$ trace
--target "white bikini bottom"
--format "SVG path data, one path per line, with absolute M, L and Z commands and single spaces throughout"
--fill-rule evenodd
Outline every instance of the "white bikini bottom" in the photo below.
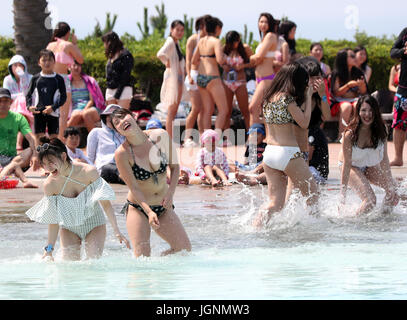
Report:
M 284 171 L 286 168 L 290 160 L 302 157 L 302 153 L 299 148 L 300 147 L 287 146 L 267 145 L 263 153 L 263 162 L 269 167 L 277 170 Z

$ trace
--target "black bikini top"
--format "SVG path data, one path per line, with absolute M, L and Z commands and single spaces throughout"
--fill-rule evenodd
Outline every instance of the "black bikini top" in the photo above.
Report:
M 150 178 L 151 176 L 153 179 L 154 183 L 158 184 L 158 175 L 161 174 L 165 173 L 167 168 L 168 162 L 168 160 L 165 154 L 160 151 L 161 162 L 160 165 L 159 169 L 155 171 L 151 171 L 145 170 L 145 169 L 138 166 L 135 160 L 135 157 L 132 148 L 130 144 L 131 151 L 133 155 L 134 163 L 132 167 L 133 172 L 134 176 L 137 180 L 144 181 Z
M 216 57 L 215 54 L 211 54 L 213 55 L 200 55 L 200 57 L 203 57 L 206 58 L 204 57 L 209 58 L 215 58 Z

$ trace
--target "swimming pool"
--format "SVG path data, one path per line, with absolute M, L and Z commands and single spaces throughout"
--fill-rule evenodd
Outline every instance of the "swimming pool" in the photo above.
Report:
M 382 214 L 379 209 L 364 217 L 354 217 L 349 213 L 339 213 L 336 209 L 339 186 L 335 180 L 323 188 L 321 199 L 320 217 L 309 216 L 300 200 L 293 200 L 288 207 L 274 217 L 267 229 L 258 232 L 250 226 L 250 219 L 267 197 L 267 189 L 263 187 L 249 187 L 238 185 L 223 189 L 213 190 L 203 186 L 181 186 L 177 189 L 174 201 L 177 213 L 180 217 L 192 242 L 193 249 L 192 253 L 180 253 L 172 256 L 160 257 L 160 252 L 167 249 L 167 244 L 152 233 L 152 257 L 135 259 L 130 252 L 117 242 L 109 224 L 104 254 L 101 259 L 76 262 L 63 262 L 58 259 L 58 249 L 55 263 L 41 261 L 42 249 L 47 240 L 47 226 L 29 222 L 24 217 L 24 205 L 19 204 L 12 212 L 0 211 L 0 299 L 221 299 L 407 299 L 407 223 L 406 204 L 403 200 L 391 214 Z M 356 207 L 359 200 L 351 195 L 347 212 Z M 117 215 L 120 229 L 126 234 L 124 215 Z M 116 212 L 120 212 L 120 205 L 115 203 Z M 383 196 L 379 191 L 379 204 Z

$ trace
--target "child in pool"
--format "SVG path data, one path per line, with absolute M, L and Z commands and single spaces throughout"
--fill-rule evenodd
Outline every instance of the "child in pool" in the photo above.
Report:
M 204 132 L 201 137 L 201 143 L 203 147 L 200 150 L 197 155 L 196 175 L 199 176 L 204 183 L 214 186 L 228 185 L 232 184 L 228 181 L 229 167 L 228 162 L 225 154 L 220 148 L 216 147 L 219 137 L 216 131 L 209 129 Z

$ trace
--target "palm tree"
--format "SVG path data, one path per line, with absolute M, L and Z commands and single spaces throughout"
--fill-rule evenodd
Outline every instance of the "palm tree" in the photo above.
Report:
M 16 53 L 22 55 L 25 59 L 30 73 L 36 73 L 39 71 L 38 60 L 39 52 L 46 47 L 50 40 L 52 35 L 52 29 L 49 15 L 51 15 L 47 8 L 48 4 L 46 0 L 13 0 L 14 26 L 14 40 L 16 48 Z

